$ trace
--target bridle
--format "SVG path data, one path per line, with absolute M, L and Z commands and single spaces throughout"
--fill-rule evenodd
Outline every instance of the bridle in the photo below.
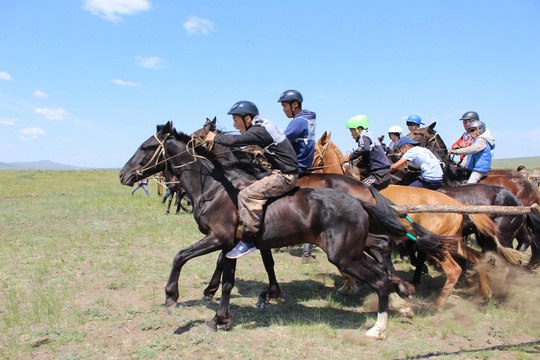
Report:
M 310 169 L 314 172 L 324 172 L 323 169 L 329 167 L 336 166 L 338 166 L 334 164 L 330 165 L 324 165 L 324 157 L 326 154 L 331 143 L 332 142 L 328 141 L 323 145 L 320 145 L 318 141 L 315 144 L 315 149 L 317 153 L 316 157 L 314 158 L 313 165 Z M 339 165 L 343 174 L 347 174 L 343 166 L 344 165 L 340 163 Z
M 165 163 L 165 170 L 168 170 L 168 161 L 176 157 L 185 153 L 189 153 L 193 156 L 193 160 L 183 164 L 179 165 L 174 165 L 173 168 L 181 168 L 197 161 L 197 158 L 205 158 L 199 155 L 195 152 L 195 148 L 203 145 L 204 141 L 196 144 L 197 137 L 192 135 L 190 140 L 186 145 L 186 150 L 180 152 L 174 155 L 167 158 L 165 150 L 165 143 L 171 134 L 167 133 L 162 140 L 155 134 L 153 135 L 154 139 L 158 142 L 158 146 L 147 163 L 140 168 L 135 171 L 135 173 L 138 177 L 142 177 L 144 172 L 149 169 L 154 168 L 163 163 Z M 161 156 L 164 159 L 160 160 Z

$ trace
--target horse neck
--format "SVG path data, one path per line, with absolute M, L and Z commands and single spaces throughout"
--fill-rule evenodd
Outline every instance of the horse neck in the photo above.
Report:
M 325 153 L 323 155 L 322 162 L 321 166 L 322 166 L 323 173 L 346 174 L 341 164 L 344 162 L 344 156 L 334 143 L 330 141 L 327 146 Z
M 430 134 L 431 138 L 427 140 L 426 146 L 424 146 L 428 149 L 440 160 L 444 159 L 448 154 L 447 148 L 444 142 L 437 132 L 436 134 L 431 135 Z
M 216 192 L 224 186 L 215 178 L 216 172 L 215 168 L 209 160 L 195 153 L 193 149 L 189 150 L 185 143 L 175 139 L 170 139 L 166 141 L 165 150 L 165 156 L 169 159 L 167 165 L 169 170 L 178 177 L 183 187 L 194 203 L 194 207 L 198 207 L 198 204 L 206 198 L 212 198 Z

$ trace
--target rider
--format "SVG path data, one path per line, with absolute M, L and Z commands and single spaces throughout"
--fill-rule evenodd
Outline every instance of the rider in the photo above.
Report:
M 476 120 L 480 120 L 477 112 L 473 111 L 469 111 L 464 113 L 462 117 L 459 119 L 463 121 L 463 126 L 465 131 L 459 139 L 457 139 L 451 147 L 451 149 L 457 149 L 467 147 L 471 145 L 473 140 L 468 130 L 470 125 L 472 121 Z M 465 155 L 461 155 L 460 157 L 463 162 Z
M 281 103 L 282 109 L 286 116 L 291 119 L 284 133 L 291 143 L 295 151 L 297 158 L 300 172 L 299 176 L 309 173 L 312 166 L 314 157 L 315 141 L 316 113 L 302 108 L 303 97 L 299 91 L 291 89 L 283 92 L 277 101 Z M 311 259 L 313 244 L 304 242 L 303 246 L 302 263 L 309 263 Z
M 361 158 L 362 169 L 367 170 L 368 176 L 361 182 L 372 186 L 379 190 L 384 188 L 389 185 L 391 179 L 390 172 L 390 163 L 379 140 L 375 134 L 368 130 L 369 125 L 369 121 L 366 115 L 360 114 L 349 119 L 346 125 L 350 131 L 351 135 L 358 145 L 358 148 L 351 153 L 345 156 L 344 162 L 352 161 L 358 158 Z
M 420 144 L 408 137 L 404 137 L 399 140 L 397 146 L 402 155 L 401 159 L 391 165 L 391 171 L 394 171 L 406 163 L 410 164 L 414 167 L 420 169 L 421 173 L 418 179 L 409 184 L 411 186 L 428 188 L 434 190 L 440 187 L 442 184 L 443 173 L 439 159 L 429 150 L 423 147 L 415 146 Z
M 420 125 L 425 125 L 420 121 L 422 121 L 420 116 L 416 115 L 411 115 L 407 118 L 406 123 L 407 126 L 409 131 L 412 132 L 420 128 Z
M 235 128 L 239 130 L 240 135 L 209 133 L 205 140 L 209 142 L 213 142 L 230 147 L 256 145 L 263 148 L 265 155 L 271 166 L 271 173 L 247 186 L 238 193 L 238 204 L 239 222 L 236 234 L 237 239 L 241 239 L 232 250 L 227 253 L 226 257 L 233 259 L 255 251 L 255 240 L 260 228 L 264 205 L 269 198 L 281 196 L 295 187 L 298 176 L 298 166 L 295 152 L 291 144 L 287 139 L 283 132 L 269 121 L 260 117 L 258 109 L 254 103 L 247 101 L 239 101 L 233 105 L 227 114 L 232 115 Z
M 388 134 L 391 141 L 386 147 L 386 152 L 387 154 L 391 154 L 398 153 L 399 151 L 399 147 L 398 149 L 397 144 L 401 136 L 402 130 L 401 126 L 393 125 L 388 130 Z
M 471 171 L 471 175 L 466 183 L 477 183 L 484 177 L 491 168 L 492 156 L 492 151 L 495 146 L 495 140 L 489 130 L 490 129 L 486 129 L 485 123 L 479 120 L 473 120 L 468 127 L 468 131 L 472 138 L 472 142 L 471 146 L 448 150 L 449 154 L 468 154 L 465 168 Z
M 301 173 L 308 173 L 313 163 L 315 142 L 316 113 L 311 111 L 302 109 L 303 98 L 300 92 L 296 90 L 287 90 L 281 94 L 278 100 L 282 107 L 283 111 L 288 118 L 292 119 L 285 130 L 285 134 L 291 143 L 296 153 Z

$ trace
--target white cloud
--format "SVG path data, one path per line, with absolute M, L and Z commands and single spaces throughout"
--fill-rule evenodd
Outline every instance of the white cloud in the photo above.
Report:
M 133 15 L 140 12 L 147 11 L 151 8 L 150 0 L 84 0 L 83 9 L 90 12 L 94 15 L 101 17 L 107 21 L 116 22 L 122 21 L 122 15 Z
M 7 72 L 0 72 L 0 80 L 10 81 L 13 80 L 12 76 Z
M 32 95 L 37 98 L 41 99 L 45 99 L 48 98 L 48 94 L 40 90 L 35 90 Z
M 23 128 L 20 132 L 19 138 L 23 140 L 29 140 L 36 139 L 41 136 L 45 135 L 46 131 L 44 129 L 33 127 L 29 127 L 27 128 Z
M 206 34 L 210 32 L 214 31 L 214 25 L 211 21 L 201 18 L 195 17 L 191 17 L 183 23 L 183 26 L 189 35 L 199 33 Z
M 118 79 L 116 79 L 110 82 L 120 86 L 137 87 L 143 86 L 139 83 Z
M 140 56 L 138 57 L 137 58 L 137 65 L 144 68 L 151 69 L 158 69 L 163 68 L 164 64 L 164 63 L 163 59 L 154 56 L 152 57 L 144 57 Z
M 6 118 L 0 118 L 0 126 L 10 126 L 15 125 L 16 121 L 12 119 Z
M 34 112 L 50 120 L 65 120 L 69 118 L 70 117 L 68 112 L 61 108 L 57 108 L 51 107 L 53 108 L 35 108 Z

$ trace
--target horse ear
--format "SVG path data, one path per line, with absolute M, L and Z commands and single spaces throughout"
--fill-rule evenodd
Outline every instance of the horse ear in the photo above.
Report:
M 434 122 L 428 126 L 429 130 L 433 130 L 435 128 L 436 124 L 436 122 Z
M 172 129 L 173 129 L 173 125 L 172 121 L 168 121 L 165 125 L 163 125 L 161 129 L 160 128 L 161 133 L 171 133 Z
M 321 136 L 319 140 L 319 141 L 321 144 L 325 144 L 327 140 L 327 131 L 324 131 L 324 132 Z
M 328 140 L 330 140 L 332 132 L 331 131 L 329 132 L 327 138 L 328 136 Z
M 215 115 L 214 118 L 212 120 L 212 124 L 215 125 L 217 121 L 217 117 Z

